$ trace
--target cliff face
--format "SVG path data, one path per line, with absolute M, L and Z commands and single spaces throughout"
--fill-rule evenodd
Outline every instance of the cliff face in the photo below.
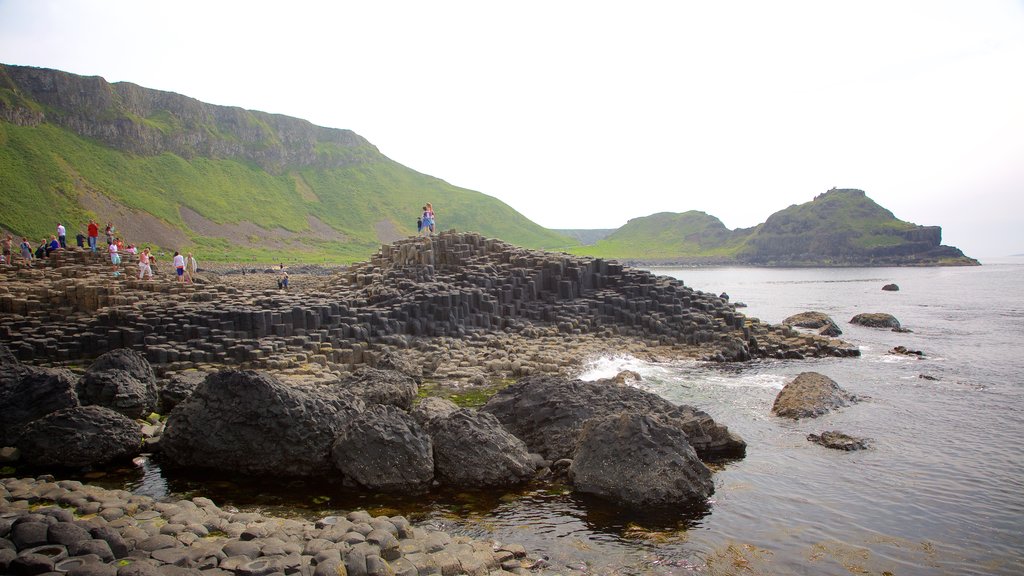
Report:
M 274 174 L 288 168 L 337 168 L 358 164 L 367 156 L 379 156 L 377 149 L 365 139 L 351 131 L 318 127 L 302 119 L 204 103 L 178 94 L 149 89 L 125 82 L 111 84 L 98 77 L 84 77 L 56 70 L 0 64 L 0 91 L 6 92 L 0 99 L 0 118 L 16 125 L 33 126 L 45 121 L 124 152 L 145 156 L 153 156 L 168 152 L 184 158 L 237 159 L 254 163 Z

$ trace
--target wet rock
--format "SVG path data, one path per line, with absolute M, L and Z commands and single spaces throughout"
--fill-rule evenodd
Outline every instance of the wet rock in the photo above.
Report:
M 148 361 L 138 352 L 128 349 L 117 349 L 103 354 L 93 363 L 83 376 L 78 386 L 78 395 L 82 405 L 97 405 L 106 407 L 132 418 L 141 418 L 156 409 L 159 397 L 154 373 Z
M 862 313 L 854 316 L 849 322 L 853 324 L 867 327 L 880 328 L 887 328 L 896 330 L 901 328 L 900 322 L 892 315 L 887 313 Z
M 318 391 L 290 387 L 266 372 L 225 370 L 209 376 L 187 400 L 176 406 L 169 416 L 161 442 L 161 453 L 174 464 L 181 466 L 209 468 L 253 474 L 279 474 L 285 476 L 307 476 L 327 473 L 334 468 L 329 459 L 331 446 L 347 420 L 365 408 L 362 401 L 338 390 Z
M 75 390 L 78 378 L 67 370 L 40 368 L 26 365 L 6 364 L 0 371 L 0 446 L 11 446 L 15 444 L 18 436 L 24 426 L 48 414 L 64 409 L 79 406 L 79 401 Z
M 900 289 L 898 285 L 894 283 L 890 283 L 883 286 L 882 289 L 884 291 L 899 291 Z
M 428 430 L 433 440 L 436 476 L 444 485 L 455 487 L 495 487 L 515 485 L 532 477 L 534 470 L 527 448 L 522 441 L 508 432 L 493 414 L 467 409 L 459 409 L 442 419 L 433 420 Z
M 621 505 L 638 508 L 644 507 L 702 503 L 715 491 L 710 471 L 699 459 L 682 430 L 655 417 L 632 413 L 624 413 L 588 420 L 581 433 L 578 450 L 571 466 L 574 490 L 600 496 Z
M 434 468 L 433 447 L 429 435 L 423 430 L 412 416 L 393 406 L 376 405 L 355 416 L 343 427 L 332 448 L 332 461 L 347 481 L 370 490 L 389 492 L 416 493 L 426 491 L 433 480 Z
M 83 467 L 99 465 L 130 457 L 139 453 L 142 443 L 141 431 L 136 423 L 121 414 L 100 406 L 83 406 L 61 410 L 48 415 L 26 426 L 18 440 L 17 446 L 25 462 L 33 466 L 72 467 Z
M 893 348 L 889 351 L 890 354 L 901 355 L 914 356 L 919 358 L 923 358 L 925 356 L 923 352 L 919 350 L 913 350 L 909 349 L 904 346 L 900 345 Z
M 782 321 L 782 325 L 792 326 L 810 329 L 818 330 L 818 333 L 827 336 L 837 336 L 842 334 L 841 330 L 831 317 L 821 312 L 812 311 L 795 314 L 788 317 Z
M 816 417 L 838 408 L 847 406 L 852 402 L 858 401 L 856 397 L 840 388 L 836 382 L 821 374 L 813 372 L 805 372 L 800 374 L 784 386 L 775 399 L 772 409 L 772 413 L 778 416 L 796 419 Z
M 860 450 L 868 448 L 869 439 L 850 436 L 842 432 L 836 431 L 826 431 L 819 434 L 809 434 L 806 438 L 810 441 L 832 449 L 848 451 Z
M 494 395 L 481 410 L 495 415 L 510 432 L 525 442 L 531 451 L 541 453 L 548 461 L 574 457 L 579 436 L 585 423 L 593 418 L 624 413 L 659 416 L 663 422 L 676 426 L 685 433 L 691 446 L 704 458 L 740 456 L 745 452 L 745 442 L 723 425 L 716 423 L 708 414 L 693 407 L 674 404 L 652 393 L 631 387 L 544 376 L 533 376 L 522 379 Z

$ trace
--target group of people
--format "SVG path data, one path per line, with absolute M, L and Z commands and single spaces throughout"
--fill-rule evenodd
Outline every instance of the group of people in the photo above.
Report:
M 422 215 L 417 218 L 417 235 L 433 235 L 435 230 L 435 217 L 432 204 L 428 202 L 422 208 Z
M 149 247 L 145 248 L 140 252 L 134 244 L 127 245 L 117 236 L 113 224 L 108 222 L 104 231 L 107 243 L 107 249 L 115 278 L 121 275 L 120 268 L 122 261 L 122 254 L 139 255 L 139 279 L 154 279 L 153 266 L 156 260 Z M 22 260 L 27 267 L 32 267 L 33 259 L 49 258 L 53 252 L 67 249 L 66 236 L 66 227 L 58 221 L 55 234 L 41 241 L 38 247 L 33 248 L 27 237 L 23 236 L 18 247 Z M 176 251 L 172 261 L 179 283 L 192 283 L 198 270 L 198 263 L 191 252 L 185 256 Z M 76 236 L 78 248 L 86 248 L 86 241 L 91 252 L 98 252 L 99 227 L 95 221 L 90 219 L 86 229 L 87 234 L 80 233 Z M 0 243 L 2 250 L 0 257 L 0 263 L 14 264 L 13 236 L 8 232 Z

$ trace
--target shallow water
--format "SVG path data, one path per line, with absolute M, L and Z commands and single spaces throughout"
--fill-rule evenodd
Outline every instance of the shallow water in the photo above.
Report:
M 1024 261 L 990 262 L 979 268 L 761 269 L 655 269 L 657 273 L 680 278 L 692 287 L 717 294 L 724 291 L 750 306 L 742 312 L 775 323 L 804 310 L 827 312 L 844 330 L 842 338 L 861 347 L 862 358 L 759 362 L 722 365 L 693 362 L 654 365 L 629 357 L 595 359 L 580 377 L 593 380 L 628 368 L 642 374 L 641 386 L 675 402 L 696 405 L 738 433 L 749 443 L 746 458 L 714 465 L 715 494 L 705 507 L 660 516 L 632 515 L 552 485 L 507 494 L 439 493 L 411 500 L 351 494 L 336 486 L 298 484 L 240 484 L 229 480 L 164 474 L 157 463 L 144 459 L 126 476 L 128 488 L 152 495 L 207 495 L 220 503 L 309 517 L 360 507 L 387 514 L 399 513 L 462 534 L 524 544 L 534 556 L 546 556 L 551 569 L 571 568 L 594 573 L 703 574 L 1024 574 L 1024 313 Z M 802 371 L 819 371 L 865 401 L 817 419 L 793 422 L 771 416 L 769 407 L 784 383 Z M 806 441 L 806 435 L 834 429 L 871 439 L 871 449 L 857 452 L 832 451 Z M 891 312 L 913 333 L 855 327 L 847 322 L 859 312 Z M 925 352 L 924 359 L 888 353 L 897 344 Z M 882 284 L 898 283 L 900 292 L 881 292 Z

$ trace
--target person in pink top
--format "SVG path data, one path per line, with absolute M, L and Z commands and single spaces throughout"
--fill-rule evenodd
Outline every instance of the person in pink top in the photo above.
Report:
M 149 248 L 145 248 L 139 255 L 139 280 L 143 279 L 144 275 L 148 277 L 149 281 L 153 279 L 153 274 L 151 264 L 152 257 Z

